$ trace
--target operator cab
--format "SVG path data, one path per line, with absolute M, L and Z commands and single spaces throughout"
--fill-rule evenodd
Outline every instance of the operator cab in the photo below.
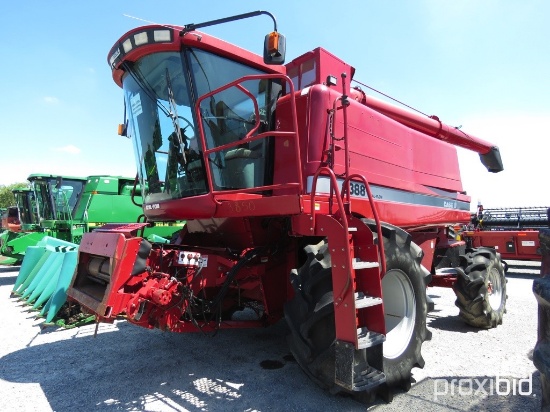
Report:
M 146 26 L 129 31 L 114 45 L 108 56 L 115 82 L 123 88 L 126 108 L 126 123 L 122 134 L 132 138 L 144 202 L 144 210 L 149 220 L 208 218 L 215 214 L 220 196 L 229 201 L 229 196 L 266 196 L 276 192 L 297 194 L 302 190 L 301 163 L 307 163 L 306 171 L 316 171 L 320 165 L 323 140 L 311 132 L 309 121 L 297 125 L 293 104 L 288 97 L 295 90 L 303 90 L 300 115 L 306 115 L 307 89 L 314 85 L 334 90 L 335 96 L 342 92 L 342 85 L 350 92 L 349 81 L 342 83 L 339 76 L 344 72 L 351 79 L 354 73 L 353 67 L 321 48 L 306 53 L 284 66 L 270 64 L 270 38 L 265 40 L 263 57 L 203 33 L 159 26 Z M 318 133 L 325 119 L 309 119 L 318 126 L 314 132 Z M 294 137 L 283 136 L 284 133 L 294 133 Z M 296 138 L 299 129 L 301 139 Z
M 78 177 L 55 176 L 51 175 L 32 174 L 27 178 L 33 187 L 39 211 L 38 212 L 41 220 L 71 220 L 74 216 L 74 209 L 82 193 L 86 179 Z
M 20 218 L 22 225 L 27 225 L 27 226 L 39 223 L 37 213 L 36 206 L 36 202 L 34 192 L 30 189 L 22 189 L 16 189 L 12 191 L 14 195 L 17 207 L 19 211 Z
M 135 60 L 123 59 L 119 66 L 123 72 L 121 79 L 127 114 L 126 135 L 133 140 L 145 204 L 156 204 L 169 200 L 204 195 L 212 191 L 223 191 L 255 188 L 271 184 L 273 177 L 273 155 L 269 137 L 238 144 L 242 140 L 272 129 L 274 103 L 282 92 L 281 79 L 253 78 L 232 86 L 216 90 L 245 76 L 258 76 L 274 73 L 265 66 L 244 64 L 248 57 L 241 57 L 242 62 L 211 51 L 187 45 L 186 39 L 196 40 L 194 31 L 183 36 L 178 50 L 163 51 L 167 48 L 174 48 L 173 44 L 155 48 Z M 201 46 L 206 42 L 206 38 L 201 37 Z M 135 44 L 135 35 L 130 37 Z M 208 176 L 212 183 L 210 188 Z

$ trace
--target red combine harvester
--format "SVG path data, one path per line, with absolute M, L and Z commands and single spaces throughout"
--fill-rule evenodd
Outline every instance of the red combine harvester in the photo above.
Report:
M 518 260 L 530 260 L 541 261 L 542 257 L 539 248 L 539 229 L 549 227 L 549 207 L 532 207 L 498 208 L 484 209 L 482 205 L 478 205 L 478 213 L 473 216 L 471 224 L 460 234 L 469 247 L 491 247 L 498 251 L 503 259 Z
M 115 82 L 124 90 L 127 120 L 120 132 L 133 140 L 147 220 L 151 222 L 187 220 L 186 226 L 170 244 L 154 244 L 136 235 L 142 224 L 108 225 L 84 235 L 69 296 L 97 316 L 98 321 L 111 322 L 119 316 L 138 326 L 178 332 L 211 332 L 225 328 L 266 326 L 285 318 L 290 330 L 289 345 L 298 363 L 315 382 L 333 392 L 391 396 L 391 387 L 410 387 L 412 367 L 424 365 L 420 345 L 431 336 L 425 325 L 428 308 L 426 289 L 448 249 L 456 253 L 463 244 L 450 238 L 449 226 L 470 222 L 470 199 L 462 187 L 455 145 L 477 152 L 490 173 L 503 170 L 498 147 L 429 117 L 413 113 L 367 96 L 358 86 L 350 87 L 355 68 L 319 47 L 284 65 L 285 39 L 276 29 L 264 38 L 264 58 L 201 32 L 198 28 L 259 15 L 273 15 L 260 11 L 178 28 L 154 25 L 133 29 L 118 40 L 107 56 Z M 457 260 L 455 288 L 462 317 L 473 325 L 489 328 L 501 323 L 506 301 L 504 270 L 499 254 L 490 248 L 466 249 Z

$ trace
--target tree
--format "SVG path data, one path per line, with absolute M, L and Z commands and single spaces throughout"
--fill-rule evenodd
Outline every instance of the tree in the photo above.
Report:
M 15 198 L 12 192 L 12 190 L 20 188 L 27 188 L 29 187 L 28 183 L 20 182 L 21 183 L 16 183 L 9 185 L 0 185 L 0 208 L 6 208 L 11 206 L 15 206 Z

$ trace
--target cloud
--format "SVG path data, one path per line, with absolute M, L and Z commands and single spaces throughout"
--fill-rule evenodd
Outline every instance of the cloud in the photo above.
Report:
M 73 154 L 78 154 L 82 151 L 79 148 L 73 145 L 67 145 L 67 146 L 55 148 L 53 150 L 57 152 L 63 152 Z
M 55 97 L 51 96 L 45 96 L 44 98 L 43 96 L 43 101 L 48 104 L 57 104 L 59 103 L 59 99 Z

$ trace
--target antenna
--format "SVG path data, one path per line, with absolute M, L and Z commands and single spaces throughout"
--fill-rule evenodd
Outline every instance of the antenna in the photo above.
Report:
M 133 16 L 127 14 L 123 14 L 123 16 L 140 21 L 150 24 L 158 25 L 164 27 L 172 29 L 180 28 L 175 26 L 166 24 L 158 23 L 141 18 Z

